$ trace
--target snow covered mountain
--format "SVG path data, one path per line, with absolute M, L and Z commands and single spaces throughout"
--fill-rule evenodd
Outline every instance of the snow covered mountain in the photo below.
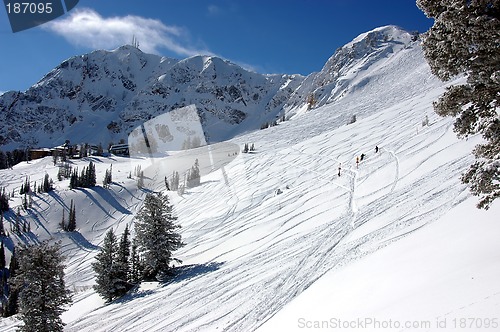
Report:
M 25 92 L 9 92 L 0 97 L 0 120 L 4 124 L 0 130 L 0 145 L 7 149 L 22 146 L 55 146 L 69 139 L 75 143 L 101 143 L 105 146 L 111 141 L 115 142 L 126 137 L 137 126 L 154 117 L 177 108 L 193 104 L 197 107 L 207 141 L 218 142 L 258 128 L 264 123 L 273 121 L 279 116 L 286 115 L 289 119 L 296 114 L 334 102 L 357 90 L 371 88 L 373 94 L 385 94 L 387 98 L 380 98 L 380 107 L 394 103 L 399 97 L 378 88 L 376 84 L 367 84 L 372 81 L 384 84 L 379 79 L 396 82 L 409 91 L 415 90 L 414 81 L 422 72 L 421 66 L 425 65 L 416 36 L 393 26 L 386 26 L 361 35 L 335 52 L 319 73 L 314 73 L 305 78 L 299 75 L 263 75 L 248 71 L 234 64 L 216 57 L 196 56 L 181 61 L 144 53 L 132 46 L 124 46 L 112 51 L 97 51 L 65 61 Z M 410 61 L 415 67 L 405 66 L 408 71 L 403 77 L 388 74 L 386 67 L 395 69 L 403 65 Z
M 196 56 L 179 61 L 145 53 L 132 46 L 124 46 L 112 51 L 98 51 L 66 60 L 25 92 L 9 92 L 0 97 L 0 120 L 4 124 L 0 130 L 0 146 L 14 147 L 21 146 L 55 146 L 69 139 L 74 143 L 102 143 L 104 147 L 108 142 L 126 138 L 135 127 L 157 115 L 191 104 L 196 105 L 204 128 L 207 141 L 220 141 L 233 136 L 237 132 L 258 129 L 262 123 L 274 120 L 291 93 L 302 80 L 301 75 L 263 75 L 247 71 L 236 65 L 216 57 Z
M 497 202 L 487 211 L 477 210 L 466 186 L 460 182 L 460 175 L 472 162 L 471 149 L 482 140 L 478 135 L 459 141 L 453 131 L 453 119 L 437 117 L 431 104 L 445 90 L 445 85 L 432 75 L 419 46 L 409 34 L 390 26 L 362 35 L 336 53 L 320 73 L 311 75 L 294 88 L 284 108 L 291 120 L 267 129 L 240 134 L 226 142 L 240 147 L 245 143 L 255 143 L 256 152 L 235 154 L 224 167 L 203 174 L 200 185 L 181 194 L 168 191 L 186 245 L 174 255 L 184 261 L 180 272 L 169 284 L 143 283 L 120 300 L 107 304 L 91 289 L 96 279 L 91 267 L 107 230 L 112 229 L 118 236 L 127 225 L 133 230 L 134 218 L 148 190 L 165 191 L 161 173 L 147 175 L 153 179 L 145 189 L 137 189 L 136 178 L 129 176 L 138 164 L 147 167 L 152 162 L 144 158 L 96 157 L 73 160 L 73 167 L 83 167 L 91 160 L 95 161 L 98 181 L 113 164 L 113 182 L 108 189 L 101 187 L 73 190 L 68 189 L 68 180 L 57 181 L 54 193 L 35 195 L 32 209 L 20 212 L 23 219 L 31 221 L 31 232 L 25 236 L 12 235 L 6 246 L 10 251 L 13 243 L 50 239 L 61 241 L 66 261 L 66 283 L 73 292 L 73 303 L 62 316 L 68 331 L 302 331 L 307 328 L 321 330 L 355 330 L 478 331 L 498 331 L 498 310 L 500 306 L 499 221 L 500 206 Z M 57 170 L 50 157 L 14 166 L 13 170 L 0 170 L 0 186 L 17 193 L 10 201 L 11 211 L 5 215 L 5 229 L 15 222 L 15 212 L 23 199 L 17 192 L 27 176 L 38 183 L 47 172 L 55 181 Z M 62 232 L 58 225 L 71 200 L 77 207 L 77 232 Z M 0 319 L 0 332 L 11 331 L 22 323 L 15 317 Z M 327 74 L 350 49 L 354 60 Z M 166 87 L 171 77 L 160 76 L 148 82 Z M 310 91 L 316 93 L 316 102 L 308 112 L 307 95 Z M 368 54 L 353 52 L 355 47 L 369 48 Z M 311 83 L 325 78 L 324 90 Z M 200 157 L 200 168 L 211 167 Z M 357 122 L 348 124 L 351 115 L 357 115 Z M 362 153 L 366 156 L 358 166 L 356 160 Z M 424 126 L 421 121 L 427 116 L 430 124 Z M 170 156 L 156 161 L 168 163 Z
M 368 84 L 372 82 L 382 84 L 389 82 L 396 83 L 409 91 L 415 90 L 414 83 L 417 76 L 422 76 L 422 65 L 425 65 L 419 44 L 418 35 L 409 33 L 395 26 L 385 26 L 360 35 L 344 46 L 338 49 L 326 63 L 321 71 L 307 76 L 299 87 L 292 95 L 285 108 L 290 115 L 303 112 L 311 108 L 315 108 L 338 101 L 350 94 L 354 93 L 358 90 L 373 89 L 371 93 L 381 95 L 380 102 L 388 105 L 396 101 L 397 96 L 393 96 L 392 91 L 377 88 L 377 84 Z M 405 77 L 398 77 L 400 70 L 396 70 L 403 65 L 407 71 Z M 413 63 L 416 67 L 404 66 L 409 62 Z M 389 101 L 381 96 L 390 97 Z M 381 103 L 378 107 L 385 107 Z

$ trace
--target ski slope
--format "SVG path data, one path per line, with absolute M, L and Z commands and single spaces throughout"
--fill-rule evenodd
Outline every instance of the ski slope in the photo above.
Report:
M 148 189 L 138 189 L 134 177 L 127 178 L 137 164 L 148 165 L 148 159 L 95 158 L 99 181 L 112 163 L 114 182 L 109 190 L 98 187 L 94 189 L 69 190 L 67 181 L 58 182 L 55 193 L 34 197 L 35 212 L 21 214 L 32 221 L 32 234 L 22 238 L 13 236 L 15 241 L 34 242 L 48 238 L 61 241 L 67 261 L 67 285 L 74 291 L 73 303 L 63 315 L 67 331 L 283 331 L 300 330 L 331 319 L 354 320 L 369 317 L 383 321 L 429 321 L 433 324 L 416 330 L 402 326 L 394 330 L 457 331 L 453 318 L 500 318 L 499 207 L 497 201 L 489 211 L 477 211 L 474 206 L 475 200 L 460 181 L 460 175 L 474 159 L 469 152 L 481 141 L 480 136 L 458 141 L 453 132 L 452 119 L 436 117 L 431 104 L 445 89 L 424 66 L 401 57 L 408 64 L 389 67 L 385 75 L 366 72 L 370 79 L 365 87 L 352 92 L 338 101 L 307 112 L 299 112 L 291 121 L 229 140 L 231 144 L 255 143 L 256 153 L 240 153 L 228 164 L 202 177 L 201 186 L 187 190 L 183 196 L 169 192 L 186 246 L 174 254 L 184 262 L 179 274 L 167 284 L 144 283 L 122 299 L 106 305 L 90 287 L 95 283 L 91 265 L 106 232 L 110 227 L 119 235 L 127 224 L 133 227 L 133 218 L 148 190 L 163 190 L 162 181 L 151 181 Z M 55 179 L 57 171 L 50 157 L 0 171 L 0 183 L 9 191 L 20 186 L 26 174 L 41 179 L 46 171 Z M 63 208 L 67 209 L 72 198 L 76 203 L 78 232 L 67 234 L 58 230 Z M 412 91 L 407 85 L 389 84 L 407 77 L 407 67 L 416 67 Z M 0 320 L 0 331 L 10 331 L 19 323 L 14 317 Z M 89 163 L 87 159 L 73 162 L 80 168 Z M 357 122 L 346 125 L 352 114 L 357 114 Z M 15 197 L 10 206 L 21 205 L 21 197 Z M 367 157 L 357 166 L 355 160 L 363 153 Z M 163 179 L 163 174 L 147 174 L 152 179 Z M 430 121 L 429 126 L 421 126 L 426 114 Z M 445 318 L 448 322 L 444 329 L 438 323 Z M 459 329 L 477 332 L 477 326 Z M 14 215 L 7 215 L 7 221 L 12 222 Z

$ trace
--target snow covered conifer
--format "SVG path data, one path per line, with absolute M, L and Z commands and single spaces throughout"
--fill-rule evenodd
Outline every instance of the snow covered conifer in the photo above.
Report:
M 2 272 L 6 265 L 5 250 L 3 241 L 2 240 L 0 247 L 0 272 L 1 270 Z
M 9 198 L 5 191 L 5 188 L 0 188 L 0 213 L 4 211 L 8 211 L 9 209 Z
M 129 282 L 133 284 L 137 284 L 140 281 L 141 277 L 143 271 L 140 257 L 138 251 L 138 246 L 136 240 L 134 239 L 132 243 L 130 258 L 130 269 Z
M 6 235 L 4 226 L 4 222 L 3 213 L 0 208 L 0 236 L 4 236 Z
M 450 86 L 434 105 L 436 113 L 442 116 L 455 116 L 454 130 L 460 138 L 480 133 L 486 141 L 473 150 L 476 160 L 462 177 L 463 182 L 469 184 L 472 193 L 480 197 L 478 208 L 488 209 L 491 203 L 500 196 L 500 118 L 498 110 L 500 106 L 500 0 L 483 1 L 443 0 L 418 0 L 416 5 L 429 17 L 434 18 L 434 24 L 424 36 L 423 41 L 424 54 L 434 74 L 443 81 L 447 81 L 459 74 L 466 74 L 467 80 L 465 84 Z
M 161 194 L 147 194 L 143 206 L 137 215 L 135 225 L 136 235 L 136 239 L 141 253 L 144 258 L 144 274 L 147 279 L 161 278 L 169 272 L 171 261 L 176 259 L 172 258 L 172 252 L 180 248 L 184 245 L 181 240 L 181 235 L 175 231 L 181 226 L 173 224 L 177 218 L 173 216 L 172 207 L 169 203 L 168 197 Z
M 94 285 L 95 291 L 108 302 L 110 302 L 114 299 L 120 296 L 120 283 L 118 278 L 117 249 L 117 240 L 111 228 L 107 233 L 106 233 L 101 251 L 97 254 L 96 259 L 92 266 L 96 274 L 96 285 Z
M 9 266 L 9 272 L 8 295 L 7 302 L 3 310 L 3 316 L 8 317 L 18 313 L 18 309 L 19 287 L 14 281 L 16 276 L 18 272 L 19 265 L 17 257 L 17 252 L 15 247 L 13 247 L 11 258 Z
M 43 183 L 42 186 L 42 192 L 44 192 L 46 193 L 52 190 L 53 190 L 53 183 L 48 174 L 46 173 L 44 177 Z
M 63 258 L 60 253 L 60 246 L 57 244 L 51 245 L 46 241 L 40 244 L 29 246 L 21 245 L 19 248 L 19 266 L 17 275 L 14 282 L 18 285 L 20 290 L 19 297 L 19 312 L 24 325 L 20 327 L 20 331 L 31 332 L 38 332 L 42 331 L 51 332 L 63 331 L 64 324 L 59 316 L 64 311 L 63 306 L 71 302 L 69 294 L 65 287 Z
M 190 170 L 187 177 L 187 183 L 188 187 L 194 187 L 200 185 L 200 176 L 199 163 L 198 159 L 196 159 L 194 164 Z
M 66 231 L 67 229 L 65 218 L 65 210 L 63 209 L 62 219 L 60 223 L 60 226 L 62 230 Z
M 76 227 L 76 208 L 74 202 L 73 204 L 73 200 L 71 200 L 70 207 L 68 223 L 66 227 L 67 228 L 66 230 L 70 232 L 71 232 L 75 231 Z M 64 219 L 64 214 L 63 217 Z
M 119 288 L 118 292 L 120 296 L 125 294 L 133 286 L 129 283 L 130 277 L 130 266 L 129 262 L 130 254 L 130 249 L 131 243 L 129 238 L 130 234 L 129 230 L 127 225 L 124 231 L 121 236 L 120 240 L 118 244 L 117 253 L 117 280 L 118 278 L 117 287 Z

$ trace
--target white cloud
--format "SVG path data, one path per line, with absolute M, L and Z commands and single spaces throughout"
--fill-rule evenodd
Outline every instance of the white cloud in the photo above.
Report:
M 148 53 L 154 53 L 158 54 L 160 48 L 164 48 L 181 56 L 191 56 L 199 54 L 213 54 L 206 50 L 196 48 L 186 43 L 187 37 L 187 32 L 182 28 L 174 26 L 168 26 L 158 20 L 145 18 L 138 16 L 129 15 L 121 17 L 113 17 L 105 18 L 95 11 L 87 8 L 73 10 L 70 14 L 62 19 L 50 22 L 42 27 L 62 36 L 72 44 L 97 49 L 113 49 L 122 45 L 131 43 L 134 35 L 140 44 L 140 49 Z
M 220 7 L 217 6 L 213 4 L 212 4 L 208 6 L 208 14 L 211 15 L 216 15 L 220 13 L 221 11 Z

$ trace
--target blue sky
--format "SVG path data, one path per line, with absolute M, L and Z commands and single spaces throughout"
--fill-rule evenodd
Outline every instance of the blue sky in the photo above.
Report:
M 360 34 L 380 26 L 394 24 L 411 31 L 425 32 L 434 23 L 417 8 L 414 0 L 234 0 L 81 0 L 76 8 L 58 19 L 38 27 L 12 34 L 4 7 L 0 9 L 0 91 L 17 90 L 24 91 L 36 82 L 57 65 L 69 57 L 86 53 L 96 49 L 113 49 L 131 41 L 134 34 L 137 38 L 143 51 L 179 59 L 198 54 L 210 54 L 219 56 L 261 73 L 297 73 L 306 75 L 320 69 L 337 48 L 342 46 Z

